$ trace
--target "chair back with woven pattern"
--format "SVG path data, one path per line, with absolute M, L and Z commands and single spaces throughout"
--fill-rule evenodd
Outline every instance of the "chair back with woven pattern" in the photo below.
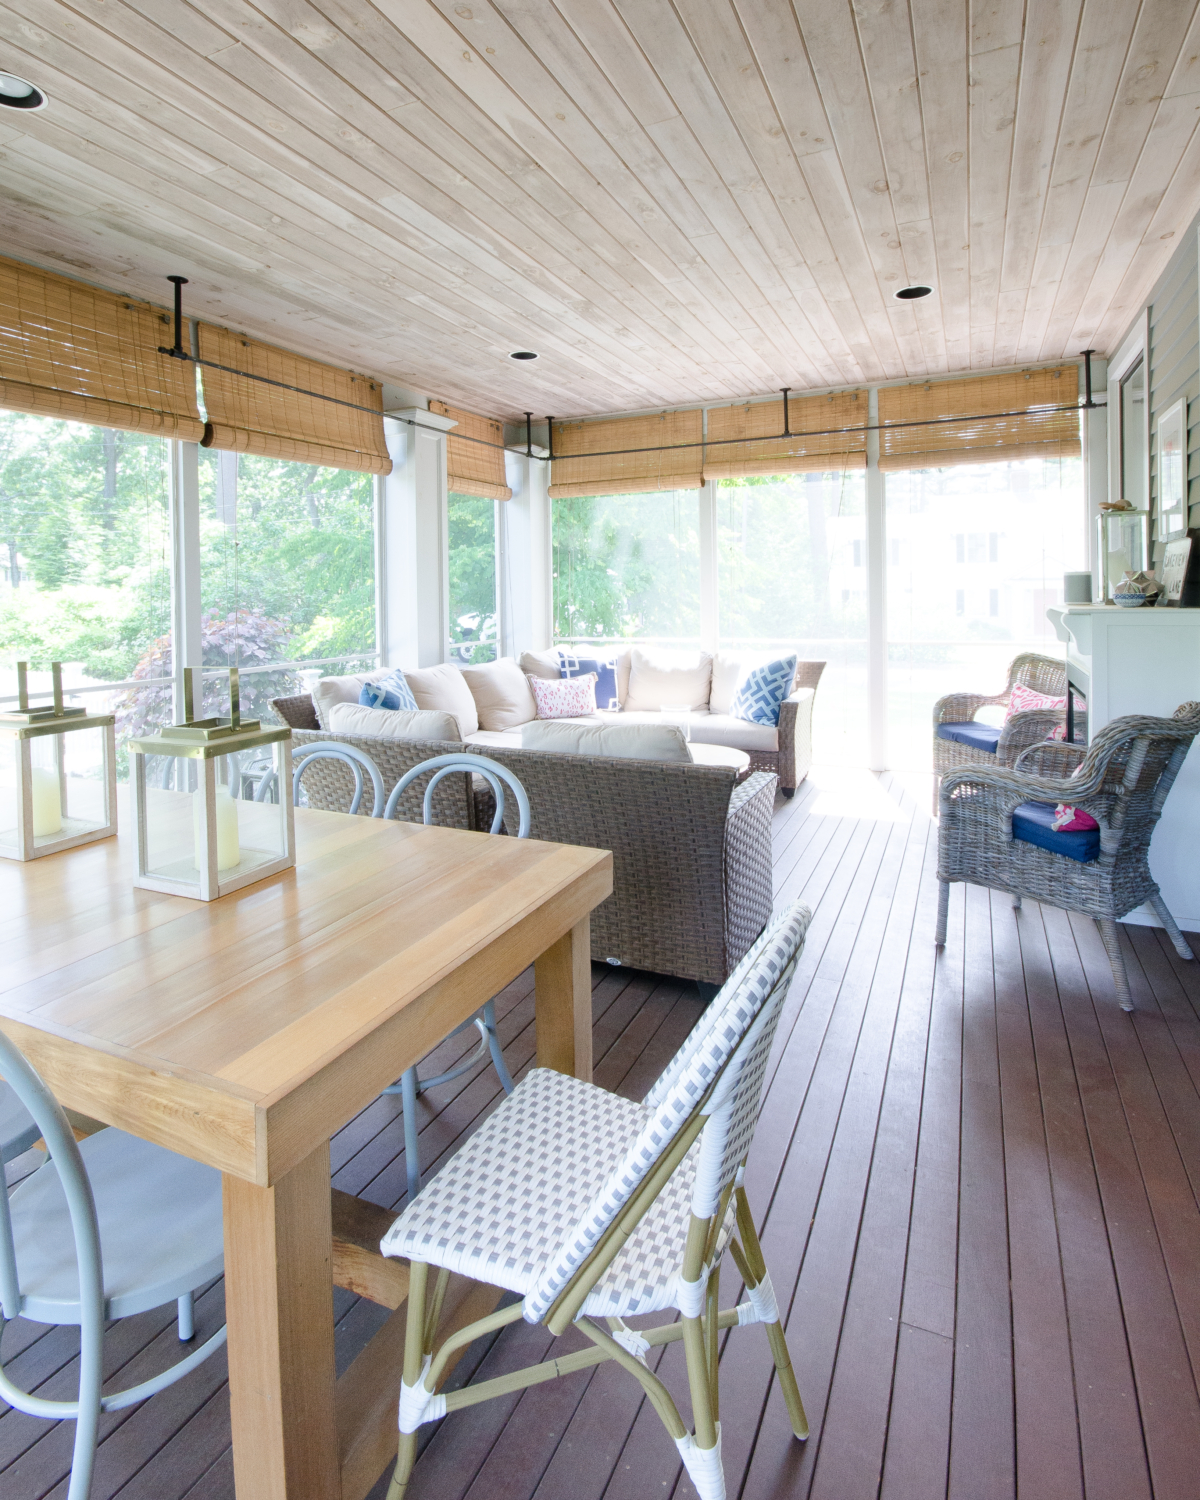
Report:
M 1064 661 L 1034 653 L 1023 653 L 1014 658 L 1009 665 L 1007 691 L 1017 684 L 1046 695 L 1065 698 L 1067 687 L 1067 676 Z
M 1098 731 L 1071 780 L 1080 782 L 1080 798 L 1101 824 L 1101 860 L 1144 860 L 1165 800 L 1200 728 L 1200 703 L 1191 702 L 1181 705 L 1171 718 L 1146 715 L 1127 715 L 1111 721 Z
M 594 1283 L 619 1250 L 627 1235 L 664 1187 L 697 1136 L 704 1134 L 691 1206 L 700 1218 L 711 1214 L 747 1155 L 757 1119 L 766 1065 L 779 1016 L 810 920 L 809 908 L 797 903 L 772 921 L 735 970 L 644 1101 L 653 1112 L 623 1158 L 548 1263 L 523 1303 L 526 1321 L 539 1322 L 556 1306 Z M 619 1218 L 622 1235 L 609 1235 Z

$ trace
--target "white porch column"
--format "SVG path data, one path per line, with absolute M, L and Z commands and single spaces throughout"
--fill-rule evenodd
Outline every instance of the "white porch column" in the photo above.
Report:
M 169 530 L 171 550 L 171 610 L 173 691 L 175 718 L 179 723 L 184 717 L 183 691 L 183 668 L 202 665 L 202 607 L 201 602 L 198 443 L 172 440 L 170 458 L 169 509 Z M 201 704 L 196 704 L 196 713 L 201 714 Z
M 703 651 L 715 653 L 719 646 L 719 590 L 718 567 L 717 485 L 715 479 L 704 482 L 699 492 L 699 536 L 700 645 Z
M 547 493 L 549 465 L 540 455 L 545 450 L 535 447 L 533 457 L 509 451 L 505 456 L 507 482 L 513 491 L 512 499 L 500 504 L 504 534 L 502 554 L 505 565 L 500 583 L 504 598 L 501 613 L 505 629 L 503 653 L 518 656 L 523 651 L 546 650 L 552 643 L 552 559 L 550 503 Z
M 1109 499 L 1109 430 L 1107 405 L 1103 404 L 1084 412 L 1083 437 L 1084 463 L 1087 516 L 1084 560 L 1082 565 L 1093 573 L 1093 599 L 1100 600 L 1100 559 L 1097 552 L 1097 530 L 1096 519 L 1100 514 L 1100 503 Z M 1092 360 L 1093 397 L 1105 403 L 1108 378 L 1108 361 L 1097 357 Z
M 866 483 L 866 512 L 868 607 L 867 689 L 868 701 L 868 765 L 871 770 L 882 771 L 888 768 L 887 684 L 886 554 L 885 478 L 879 468 L 878 387 L 869 390 Z
M 383 631 L 380 642 L 382 665 L 422 668 L 445 661 L 449 629 L 448 598 L 446 434 L 455 421 L 416 407 L 385 415 L 385 434 L 394 469 L 383 481 L 380 524 L 384 590 Z

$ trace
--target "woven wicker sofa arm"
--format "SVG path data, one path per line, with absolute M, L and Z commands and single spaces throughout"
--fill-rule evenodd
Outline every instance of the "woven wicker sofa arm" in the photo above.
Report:
M 778 725 L 778 770 L 780 785 L 791 790 L 799 785 L 807 775 L 812 763 L 812 717 L 816 691 L 812 686 L 797 689 L 781 704 Z
M 793 692 L 802 688 L 816 689 L 827 664 L 825 660 L 812 660 L 803 659 L 798 660 L 793 684 Z
M 1065 709 L 1035 709 L 1020 712 L 1007 719 L 1003 726 L 996 750 L 997 759 L 1000 764 L 1010 767 L 1014 766 L 1019 755 L 1031 746 L 1048 739 L 1055 730 L 1065 725 Z
M 730 799 L 727 817 L 727 824 L 742 813 L 743 809 L 756 798 L 764 797 L 769 807 L 773 810 L 776 784 L 778 777 L 768 772 L 753 772 L 735 787 Z
M 960 788 L 976 797 L 981 797 L 1009 809 L 1029 800 L 1053 803 L 1064 802 L 1082 806 L 1100 791 L 1104 781 L 1105 768 L 1103 764 L 1094 768 L 1091 776 L 1046 776 L 1010 769 L 972 766 L 948 772 L 943 777 L 939 794 L 941 813 L 952 812 L 955 791 Z
M 935 727 L 943 723 L 962 723 L 970 721 L 980 707 L 987 705 L 1006 704 L 1008 700 L 1008 693 L 992 696 L 961 692 L 945 696 L 935 703 L 933 711 L 933 723 Z

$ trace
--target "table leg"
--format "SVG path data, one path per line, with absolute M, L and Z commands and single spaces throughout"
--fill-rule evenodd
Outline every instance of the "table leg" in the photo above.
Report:
M 239 1500 L 329 1500 L 341 1493 L 334 1406 L 335 1380 L 331 1260 L 330 1159 L 326 1142 L 269 1189 L 226 1175 L 223 1180 L 227 1324 L 235 1484 Z
M 592 1024 L 590 918 L 586 917 L 535 961 L 535 1006 L 536 1058 L 538 1066 L 550 1068 L 590 1081 L 592 1072 Z

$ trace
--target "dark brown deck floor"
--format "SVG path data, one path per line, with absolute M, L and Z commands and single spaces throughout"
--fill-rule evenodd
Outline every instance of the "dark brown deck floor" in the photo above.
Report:
M 1074 1500 L 1194 1500 L 1200 1492 L 1200 1212 L 1200 965 L 1181 962 L 1156 929 L 1125 928 L 1138 1014 L 1118 1010 L 1103 949 L 1090 921 L 956 887 L 948 949 L 934 962 L 935 832 L 927 818 L 928 782 L 820 772 L 775 817 L 777 899 L 805 898 L 816 914 L 785 1014 L 747 1181 L 814 1432 L 806 1446 L 791 1440 L 761 1329 L 738 1333 L 722 1358 L 723 1457 L 731 1497 L 821 1500 Z M 610 1365 L 457 1414 L 428 1431 L 409 1494 L 416 1500 L 642 1500 L 693 1495 L 672 1445 L 629 1377 Z M 225 1500 L 233 1495 L 224 1359 L 220 1357 L 141 1408 L 104 1419 L 95 1500 Z M 596 1081 L 632 1097 L 644 1092 L 701 1010 L 693 986 L 598 965 L 594 972 Z M 389 1206 L 402 1202 L 404 1171 L 396 1103 L 381 1099 L 346 1127 L 333 1143 L 337 1186 Z M 72 1430 L 7 1411 L 0 1420 L 0 1497 L 13 1500 L 64 1494 Z M 72 1392 L 76 1335 L 18 1322 L 4 1336 L 10 1376 L 48 1396 Z M 496 1103 L 491 1070 L 436 1094 L 422 1129 L 422 1157 L 432 1170 Z M 148 1314 L 113 1329 L 109 1366 L 126 1383 L 147 1374 L 175 1343 L 170 1317 Z M 478 1350 L 456 1373 L 492 1375 L 544 1355 L 550 1340 L 520 1323 Z M 514 1074 L 533 1054 L 531 979 L 523 977 L 501 997 L 501 1027 Z M 380 1309 L 336 1292 L 340 1360 L 348 1360 L 381 1319 Z M 218 1324 L 223 1296 L 219 1282 L 198 1303 L 201 1332 Z M 680 1350 L 673 1345 L 658 1368 L 684 1396 Z M 736 1273 L 725 1271 L 725 1302 L 737 1295 Z

